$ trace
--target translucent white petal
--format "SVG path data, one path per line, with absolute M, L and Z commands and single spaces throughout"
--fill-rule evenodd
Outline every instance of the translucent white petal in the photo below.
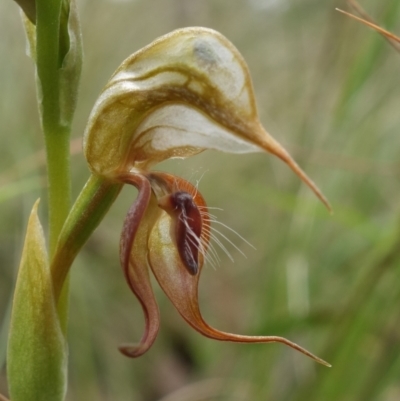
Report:
M 215 123 L 198 110 L 184 105 L 168 105 L 159 108 L 147 117 L 137 129 L 137 137 L 139 138 L 135 143 L 136 147 L 147 147 L 158 152 L 165 151 L 174 148 L 189 146 L 195 147 L 201 149 L 213 149 L 233 153 L 239 153 L 262 152 L 262 148 L 236 135 L 221 125 Z

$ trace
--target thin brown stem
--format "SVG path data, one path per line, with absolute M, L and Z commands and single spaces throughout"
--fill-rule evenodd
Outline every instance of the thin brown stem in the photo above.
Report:
M 373 24 L 377 25 L 376 21 L 371 17 L 369 15 L 361 6 L 356 0 L 347 0 L 347 1 L 349 5 L 354 11 L 356 13 L 361 17 L 367 21 Z M 395 49 L 395 50 L 400 52 L 400 46 L 398 42 L 391 39 L 384 35 L 384 37 Z
M 370 27 L 380 33 L 387 40 L 388 40 L 391 45 L 398 51 L 400 51 L 400 47 L 399 47 L 398 43 L 400 43 L 400 38 L 388 31 L 374 23 L 362 18 L 356 16 L 350 13 L 345 11 L 338 8 L 336 8 L 337 11 L 345 15 L 366 25 Z

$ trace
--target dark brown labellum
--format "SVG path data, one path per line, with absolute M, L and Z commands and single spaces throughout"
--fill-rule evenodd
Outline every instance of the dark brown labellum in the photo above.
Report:
M 172 209 L 170 213 L 176 216 L 175 229 L 175 235 L 177 244 L 177 248 L 181 259 L 190 274 L 196 275 L 199 269 L 199 248 L 201 249 L 202 245 L 201 241 L 202 223 L 202 218 L 199 209 L 194 201 L 193 196 L 186 192 L 182 191 L 178 191 L 170 195 L 170 204 Z

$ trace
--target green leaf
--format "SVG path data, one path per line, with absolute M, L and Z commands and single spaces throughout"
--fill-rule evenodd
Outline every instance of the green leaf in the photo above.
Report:
M 63 401 L 66 389 L 66 382 L 67 348 L 65 339 L 62 333 L 54 301 L 52 284 L 43 230 L 37 214 L 38 200 L 34 206 L 30 215 L 14 297 L 8 348 L 8 375 L 10 396 L 13 401 Z

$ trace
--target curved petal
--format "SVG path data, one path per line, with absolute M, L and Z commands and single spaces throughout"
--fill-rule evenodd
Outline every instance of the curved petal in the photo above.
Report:
M 299 351 L 320 363 L 330 367 L 329 364 L 298 345 L 282 337 L 272 336 L 249 336 L 234 334 L 223 332 L 213 328 L 206 323 L 203 318 L 200 311 L 198 301 L 198 286 L 203 258 L 199 258 L 199 273 L 195 275 L 189 273 L 180 256 L 177 247 L 172 235 L 174 222 L 172 217 L 164 211 L 154 226 L 150 236 L 148 245 L 151 250 L 149 254 L 149 259 L 151 268 L 157 280 L 164 291 L 184 319 L 194 328 L 206 337 L 222 341 L 227 341 L 247 343 L 260 343 L 279 342 L 289 346 Z M 197 193 L 197 197 L 201 196 Z
M 134 185 L 138 188 L 139 192 L 138 197 L 130 208 L 124 222 L 120 244 L 120 261 L 127 281 L 131 289 L 141 303 L 145 318 L 145 331 L 139 344 L 124 344 L 119 346 L 119 350 L 125 355 L 129 357 L 138 357 L 147 351 L 151 346 L 155 340 L 159 329 L 159 310 L 153 292 L 149 275 L 149 271 L 147 259 L 147 250 L 148 234 L 154 221 L 154 209 L 157 209 L 154 198 L 152 201 L 152 194 L 149 181 L 144 177 L 137 175 L 128 175 L 122 178 L 124 182 Z

